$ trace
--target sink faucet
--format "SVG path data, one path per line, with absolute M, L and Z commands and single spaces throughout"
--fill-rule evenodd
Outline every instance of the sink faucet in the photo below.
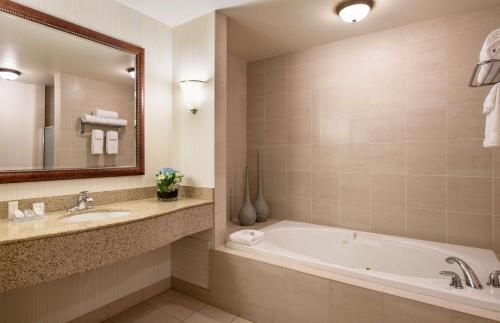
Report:
M 452 264 L 454 263 L 458 264 L 462 271 L 464 275 L 466 283 L 466 285 L 475 289 L 483 289 L 483 288 L 479 280 L 473 270 L 466 262 L 459 258 L 455 257 L 449 257 L 445 259 L 448 264 Z
M 83 191 L 79 193 L 78 200 L 78 204 L 74 207 L 69 209 L 68 212 L 82 211 L 85 210 L 92 209 L 93 207 L 92 202 L 93 204 L 93 198 L 88 195 L 90 193 L 87 191 Z

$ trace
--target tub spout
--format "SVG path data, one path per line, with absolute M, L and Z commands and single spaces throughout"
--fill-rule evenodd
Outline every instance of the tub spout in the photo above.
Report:
M 475 289 L 483 289 L 483 288 L 479 280 L 473 270 L 466 262 L 461 259 L 457 257 L 449 257 L 445 259 L 448 264 L 452 264 L 454 263 L 458 264 L 462 271 L 464 275 L 466 283 L 466 285 Z

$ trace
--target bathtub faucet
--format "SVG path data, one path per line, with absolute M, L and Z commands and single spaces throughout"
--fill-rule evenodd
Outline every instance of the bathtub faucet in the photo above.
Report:
M 466 262 L 459 258 L 455 257 L 450 257 L 446 258 L 446 263 L 451 264 L 456 263 L 461 269 L 464 275 L 466 283 L 466 285 L 475 289 L 483 289 L 483 288 L 479 280 L 473 270 Z

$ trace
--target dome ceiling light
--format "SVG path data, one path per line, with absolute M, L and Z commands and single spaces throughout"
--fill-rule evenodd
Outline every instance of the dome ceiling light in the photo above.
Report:
M 344 21 L 348 23 L 355 23 L 360 21 L 367 17 L 374 5 L 374 0 L 349 0 L 343 2 L 338 5 L 335 11 L 340 17 Z

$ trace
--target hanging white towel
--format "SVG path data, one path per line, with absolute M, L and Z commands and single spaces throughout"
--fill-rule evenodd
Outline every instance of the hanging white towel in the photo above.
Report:
M 128 122 L 126 119 L 107 119 L 107 123 L 110 125 L 119 126 L 127 126 Z
M 486 116 L 485 134 L 485 138 L 483 143 L 483 147 L 487 148 L 500 147 L 500 84 L 496 84 L 491 90 L 486 99 L 483 108 L 483 112 Z
M 81 117 L 82 122 L 87 123 L 96 124 L 100 124 L 104 125 L 108 124 L 108 119 L 98 117 L 91 115 L 86 114 Z
M 108 130 L 106 134 L 106 153 L 112 155 L 118 154 L 119 139 L 119 135 L 117 131 L 112 130 Z
M 117 112 L 109 110 L 106 110 L 97 108 L 93 110 L 92 113 L 93 116 L 108 119 L 118 119 L 119 116 Z
M 500 59 L 500 28 L 494 31 L 488 35 L 484 43 L 480 53 L 480 62 L 484 62 L 493 59 Z M 478 75 L 478 82 L 481 83 L 494 81 L 491 79 L 498 71 L 498 64 L 487 64 L 481 66 Z
M 265 235 L 264 232 L 256 230 L 242 230 L 233 233 L 229 236 L 229 240 L 234 243 L 246 245 L 251 246 L 261 242 L 265 239 Z
M 91 153 L 92 155 L 96 155 L 103 154 L 104 138 L 104 133 L 102 130 L 98 129 L 93 129 L 91 133 Z

